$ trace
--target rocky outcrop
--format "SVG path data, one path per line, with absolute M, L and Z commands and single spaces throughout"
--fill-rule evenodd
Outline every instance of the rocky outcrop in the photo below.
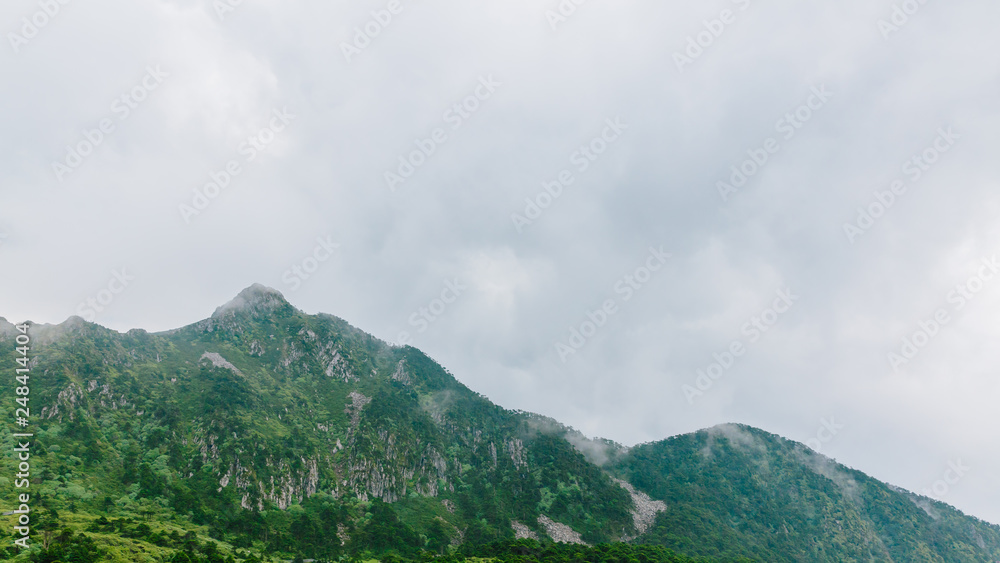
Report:
M 405 360 L 399 360 L 395 370 L 391 377 L 392 380 L 397 381 L 405 385 L 409 385 L 411 381 L 410 380 L 410 376 L 406 368 Z
M 40 417 L 46 420 L 54 418 L 61 422 L 64 416 L 70 421 L 74 420 L 76 408 L 86 406 L 92 413 L 98 405 L 102 408 L 109 408 L 115 410 L 126 407 L 129 403 L 124 394 L 115 395 L 108 384 L 101 384 L 96 380 L 89 380 L 86 389 L 75 383 L 71 382 L 62 390 L 58 394 L 52 405 L 43 407 L 40 412 Z M 88 394 L 92 395 L 96 392 L 96 397 L 88 398 Z
M 350 370 L 349 364 L 335 344 L 331 341 L 323 345 L 316 353 L 318 363 L 322 366 L 326 366 L 324 372 L 327 377 L 335 377 L 344 381 L 345 383 L 357 380 L 357 377 Z
M 612 479 L 627 491 L 628 491 L 633 501 L 634 506 L 632 512 L 634 524 L 637 534 L 641 535 L 647 531 L 654 522 L 658 513 L 666 510 L 666 506 L 664 502 L 659 500 L 654 500 L 646 494 L 637 490 L 628 482 L 618 479 Z M 630 537 L 624 539 L 635 539 Z
M 44 419 L 58 418 L 61 422 L 61 413 L 63 408 L 68 414 L 69 420 L 73 420 L 75 408 L 82 403 L 85 393 L 83 389 L 75 383 L 71 383 L 57 394 L 57 399 L 51 407 L 46 406 L 41 409 L 41 417 Z
M 280 363 L 281 367 L 289 368 L 294 363 L 304 357 L 304 352 L 300 351 L 294 342 L 284 345 L 282 360 L 281 358 Z
M 518 438 L 508 440 L 504 444 L 504 449 L 511 459 L 515 467 L 516 468 L 527 467 L 526 454 L 525 448 L 523 442 Z
M 590 545 L 583 541 L 580 535 L 567 525 L 556 522 L 544 515 L 540 515 L 537 522 L 544 528 L 551 539 L 556 542 L 569 543 L 585 545 Z
M 199 360 L 208 360 L 215 367 L 229 369 L 238 375 L 243 376 L 242 372 L 234 365 L 219 354 L 214 352 L 209 352 L 205 351 Z
M 538 535 L 526 525 L 516 520 L 511 520 L 511 526 L 515 534 L 515 539 L 530 539 L 539 540 Z
M 314 458 L 300 458 L 298 468 L 293 468 L 290 462 L 284 459 L 276 461 L 268 456 L 265 466 L 258 471 L 269 473 L 264 479 L 259 472 L 244 466 L 239 458 L 235 459 L 220 478 L 218 490 L 232 485 L 241 495 L 240 503 L 243 508 L 263 510 L 265 503 L 272 503 L 282 510 L 295 503 L 299 503 L 317 493 L 319 481 L 319 460 Z M 209 436 L 209 444 L 203 445 L 202 454 L 208 463 L 220 459 L 214 436 Z
M 355 430 L 357 428 L 360 421 L 361 413 L 364 406 L 371 402 L 371 398 L 368 397 L 357 391 L 352 391 L 348 397 L 352 400 L 345 408 L 344 412 L 350 416 L 350 426 L 351 430 Z

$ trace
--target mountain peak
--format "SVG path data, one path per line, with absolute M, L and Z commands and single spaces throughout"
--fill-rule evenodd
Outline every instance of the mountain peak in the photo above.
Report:
M 269 287 L 256 283 L 243 290 L 234 298 L 214 311 L 212 315 L 213 320 L 243 312 L 253 317 L 266 316 L 284 310 L 295 310 L 280 292 Z

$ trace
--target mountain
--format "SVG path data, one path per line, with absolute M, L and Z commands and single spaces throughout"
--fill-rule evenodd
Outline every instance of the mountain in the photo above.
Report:
M 1000 527 L 964 515 L 950 506 L 875 480 L 859 471 L 845 467 L 803 445 L 751 427 L 729 424 L 636 447 L 612 464 L 614 472 L 650 496 L 664 501 L 667 506 L 641 541 L 664 546 L 689 554 L 740 556 L 770 562 L 825 561 L 966 562 L 1000 562 Z
M 32 550 L 20 553 L 13 548 L 12 524 L 1 529 L 0 557 L 18 561 L 259 561 L 271 556 L 333 559 L 393 553 L 393 557 L 490 555 L 502 559 L 563 558 L 689 561 L 688 556 L 724 561 L 1000 561 L 1000 529 L 837 464 L 803 446 L 746 426 L 727 425 L 632 448 L 585 436 L 547 417 L 501 408 L 466 387 L 419 349 L 389 345 L 331 315 L 308 315 L 294 308 L 277 291 L 255 284 L 201 322 L 158 334 L 136 329 L 122 334 L 74 317 L 59 325 L 35 325 L 30 328 L 31 487 Z M 0 429 L 4 456 L 0 462 L 0 513 L 17 509 L 15 479 L 15 425 Z M 17 328 L 0 318 L 0 357 L 14 367 Z M 0 395 L 13 422 L 17 381 L 0 378 Z M 596 550 L 581 546 L 610 542 L 657 546 Z M 553 539 L 581 547 L 548 547 Z

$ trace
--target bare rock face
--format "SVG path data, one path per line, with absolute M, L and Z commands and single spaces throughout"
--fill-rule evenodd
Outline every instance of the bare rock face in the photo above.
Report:
M 379 445 L 379 451 L 375 454 L 366 447 L 361 449 L 357 447 L 364 407 L 373 400 L 358 391 L 351 391 L 344 411 L 349 417 L 350 421 L 343 446 L 338 438 L 336 449 L 347 453 L 337 464 L 337 473 L 343 477 L 341 483 L 343 490 L 338 487 L 334 494 L 352 493 L 364 501 L 374 497 L 390 503 L 415 493 L 422 496 L 437 497 L 441 484 L 451 491 L 455 488 L 448 481 L 448 462 L 432 444 L 418 442 L 413 444 L 398 440 L 397 435 L 386 429 L 379 429 L 376 434 L 368 437 Z
M 205 351 L 199 360 L 208 360 L 215 367 L 228 369 L 239 375 L 243 375 L 239 369 L 227 360 L 217 353 Z
M 655 520 L 658 513 L 666 510 L 666 506 L 663 501 L 651 499 L 647 494 L 637 490 L 629 483 L 625 481 L 617 479 L 613 479 L 615 482 L 628 491 L 633 501 L 634 506 L 632 513 L 636 532 L 640 535 L 646 532 Z
M 547 533 L 553 541 L 558 542 L 586 545 L 590 545 L 583 541 L 579 533 L 578 533 L 568 526 L 554 521 L 542 514 L 538 519 L 539 524 L 543 526 Z
M 514 438 L 504 443 L 504 449 L 509 455 L 516 468 L 527 467 L 527 456 L 523 442 L 519 438 Z
M 410 385 L 410 377 L 408 372 L 406 368 L 405 360 L 400 360 L 397 365 L 395 370 L 391 377 L 392 380 L 398 381 L 405 385 Z
M 345 411 L 351 418 L 351 430 L 356 429 L 360 421 L 361 413 L 364 406 L 371 402 L 371 398 L 368 397 L 357 391 L 353 391 L 348 395 L 352 402 L 346 406 Z
M 515 534 L 515 539 L 530 539 L 539 540 L 537 534 L 526 525 L 515 520 L 511 520 L 511 526 Z
M 345 383 L 354 380 L 358 379 L 351 371 L 348 363 L 334 344 L 333 342 L 329 342 L 320 349 L 317 353 L 317 358 L 321 365 L 326 365 L 325 374 L 328 377 L 336 377 L 342 379 Z

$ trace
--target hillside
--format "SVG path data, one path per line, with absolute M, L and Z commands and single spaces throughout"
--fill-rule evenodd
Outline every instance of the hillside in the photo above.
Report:
M 605 440 L 591 440 L 547 417 L 502 409 L 469 389 L 416 348 L 391 346 L 330 315 L 304 315 L 273 290 L 253 285 L 205 320 L 164 334 L 133 330 L 123 335 L 74 317 L 59 325 L 32 327 L 31 404 L 34 434 L 31 484 L 34 549 L 15 556 L 11 523 L 0 529 L 0 557 L 20 561 L 255 561 L 274 556 L 334 559 L 392 553 L 406 558 L 432 554 L 487 555 L 539 553 L 552 540 L 595 544 L 624 541 L 661 546 L 680 553 L 729 560 L 745 557 L 760 561 L 1000 561 L 1000 529 L 834 464 L 802 446 L 754 429 L 729 425 L 629 449 Z M 14 424 L 1 429 L 0 511 L 14 510 L 15 493 Z M 0 342 L 8 366 L 14 367 L 16 329 L 0 319 Z M 14 380 L 6 376 L 0 382 L 8 422 L 14 420 Z M 537 551 L 508 543 L 517 538 L 538 538 Z M 650 556 L 658 560 L 684 560 L 667 549 Z
M 799 444 L 751 427 L 736 425 L 722 425 L 706 430 L 636 447 L 614 463 L 614 471 L 654 498 L 664 500 L 667 508 L 641 540 L 691 554 L 741 556 L 768 562 L 825 561 L 966 562 L 1000 562 L 1000 527 L 964 515 L 947 505 L 886 484 L 837 463 Z

